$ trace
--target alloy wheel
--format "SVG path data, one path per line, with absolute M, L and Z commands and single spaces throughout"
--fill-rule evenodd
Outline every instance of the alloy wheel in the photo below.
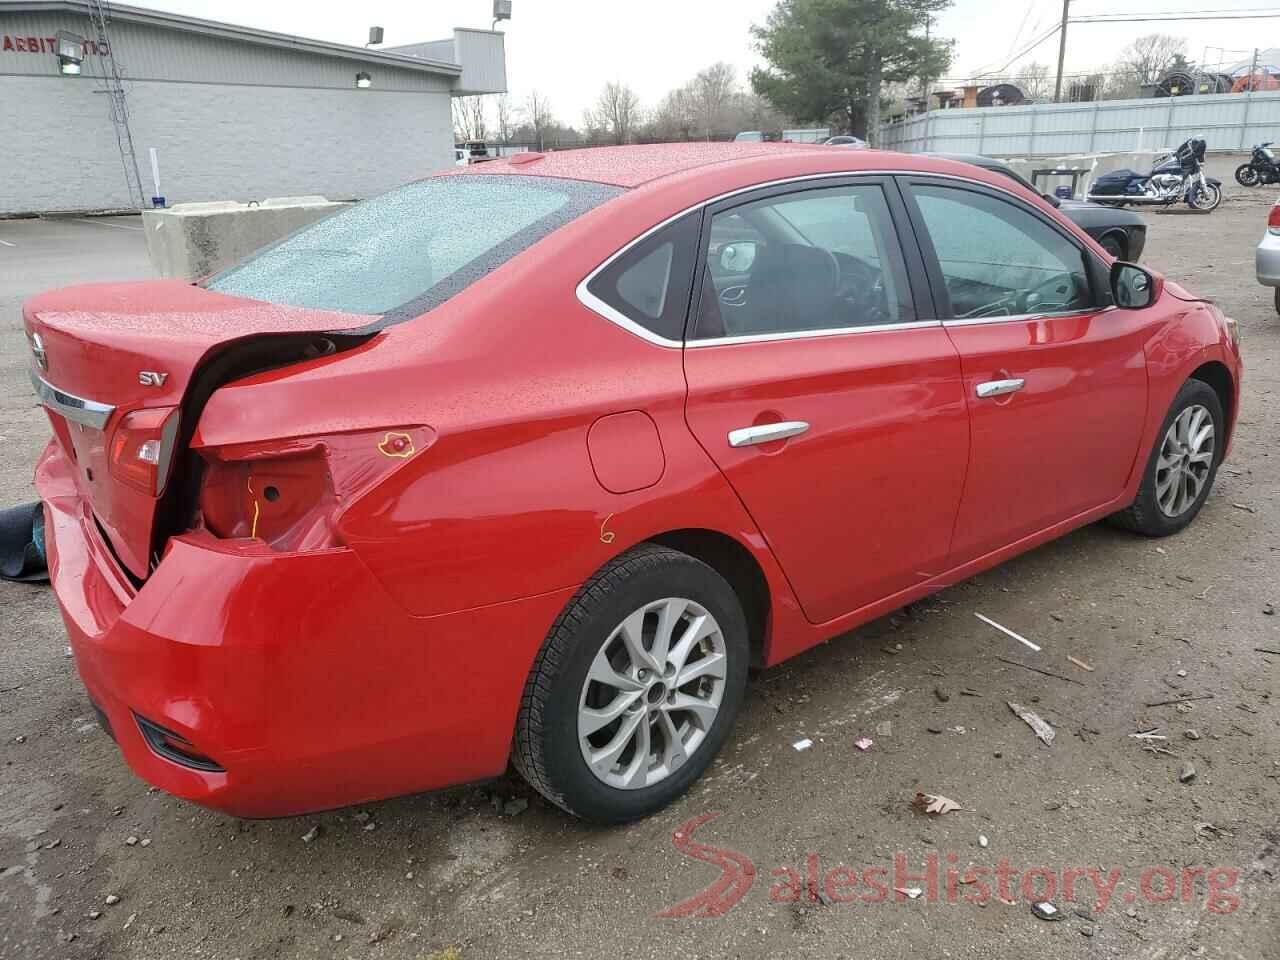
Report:
M 1213 418 L 1206 406 L 1195 404 L 1187 407 L 1177 416 L 1165 434 L 1156 468 L 1156 500 L 1162 512 L 1171 519 L 1181 516 L 1196 502 L 1211 473 L 1216 442 Z
M 725 694 L 728 660 L 725 639 L 719 624 L 708 610 L 687 598 L 665 598 L 647 604 L 632 612 L 612 631 L 591 662 L 579 701 L 577 724 L 581 753 L 593 775 L 611 787 L 630 790 L 653 786 L 679 770 L 706 739 L 717 718 Z
M 1211 184 L 1206 183 L 1202 186 L 1193 188 L 1191 201 L 1194 208 L 1205 212 L 1214 211 L 1221 201 L 1221 189 Z

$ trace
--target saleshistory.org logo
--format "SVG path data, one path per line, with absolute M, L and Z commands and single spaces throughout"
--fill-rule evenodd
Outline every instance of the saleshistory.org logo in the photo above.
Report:
M 971 865 L 959 868 L 959 854 L 930 852 L 919 867 L 909 863 L 905 853 L 895 852 L 891 866 L 871 866 L 859 869 L 841 864 L 824 868 L 819 853 L 809 852 L 802 865 L 780 865 L 769 871 L 773 880 L 767 897 L 774 903 L 821 902 L 831 904 L 903 902 L 920 898 L 929 902 L 984 904 L 994 899 L 1005 903 L 1054 901 L 1060 904 L 1078 904 L 1100 914 L 1115 902 L 1190 903 L 1202 897 L 1209 912 L 1226 915 L 1239 909 L 1239 898 L 1232 893 L 1240 871 L 1226 867 L 1146 867 L 1139 872 L 1137 890 L 1127 889 L 1123 869 L 1074 866 L 1055 868 L 1038 866 L 1016 869 L 1004 858 L 993 867 Z M 752 860 L 740 852 L 696 841 L 693 834 L 720 814 L 707 812 L 684 823 L 672 833 L 672 843 L 681 854 L 719 868 L 720 876 L 696 894 L 657 913 L 660 918 L 722 917 L 730 911 L 752 890 L 758 871 Z

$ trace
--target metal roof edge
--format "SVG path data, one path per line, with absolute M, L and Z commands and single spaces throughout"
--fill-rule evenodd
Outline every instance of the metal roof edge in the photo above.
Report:
M 190 17 L 158 10 L 113 3 L 107 7 L 109 18 L 146 24 L 171 29 L 321 55 L 386 64 L 395 67 L 455 77 L 461 76 L 462 64 L 403 55 L 269 31 L 238 25 Z M 46 13 L 63 12 L 89 16 L 89 0 L 0 0 L 0 14 L 22 12 Z

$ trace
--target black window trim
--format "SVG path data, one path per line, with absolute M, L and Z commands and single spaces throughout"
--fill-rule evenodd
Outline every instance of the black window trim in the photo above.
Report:
M 934 293 L 934 299 L 943 327 L 954 327 L 1021 322 L 1033 319 L 1064 318 L 1097 314 L 1114 309 L 1106 279 L 1108 272 L 1087 246 L 1052 218 L 1012 192 L 985 183 L 955 177 L 932 174 L 900 173 L 896 178 L 924 260 L 924 272 Z M 1055 232 L 1079 252 L 1090 287 L 1092 305 L 1073 311 L 1051 311 L 1003 316 L 965 318 L 955 317 L 939 261 L 913 189 L 916 184 L 965 190 L 1007 203 L 1028 214 Z
M 726 338 L 684 342 L 661 337 L 631 320 L 591 293 L 587 288 L 589 283 L 616 260 L 658 231 L 691 213 L 706 210 L 719 203 L 769 188 L 816 183 L 862 182 L 869 178 L 890 178 L 896 183 L 899 200 L 905 207 L 909 222 L 898 226 L 900 245 L 907 261 L 909 280 L 918 318 L 928 312 L 935 319 L 942 313 L 932 293 L 933 277 L 925 282 L 927 263 L 920 245 L 918 221 L 913 209 L 914 202 L 906 185 L 912 181 L 934 181 L 984 190 L 999 198 L 1016 200 L 1079 246 L 1079 241 L 1025 202 L 1011 190 L 959 175 L 907 170 L 898 168 L 803 174 L 746 186 L 712 196 L 685 207 L 645 231 L 610 254 L 577 284 L 576 297 L 581 304 L 593 312 L 652 345 L 670 349 L 729 345 Z M 955 325 L 969 321 L 917 319 L 919 327 Z M 703 279 L 701 271 L 695 271 L 691 305 L 698 302 Z M 884 332 L 877 326 L 852 328 L 836 332 Z M 760 335 L 768 339 L 796 339 L 792 334 Z M 805 338 L 830 334 L 826 331 L 804 331 Z M 1100 263 L 1087 248 L 1082 248 L 1095 268 Z M 979 318 L 986 322 L 1032 318 Z M 887 325 L 882 330 L 903 330 L 904 324 Z M 1102 274 L 1093 273 L 1093 278 L 1106 276 L 1106 268 L 1101 266 Z M 1104 309 L 1100 307 L 1081 312 L 1098 313 Z M 923 292 L 917 296 L 917 282 L 923 286 Z

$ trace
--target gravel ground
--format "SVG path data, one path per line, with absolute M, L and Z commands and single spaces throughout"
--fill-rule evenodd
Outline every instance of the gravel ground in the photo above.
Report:
M 516 957 L 772 957 L 777 956 L 1259 958 L 1280 956 L 1280 658 L 1254 649 L 1280 650 L 1280 523 L 1276 410 L 1280 331 L 1270 294 L 1253 281 L 1253 253 L 1272 195 L 1230 186 L 1223 207 L 1212 215 L 1150 213 L 1149 263 L 1222 303 L 1240 322 L 1248 370 L 1234 454 L 1197 523 L 1172 540 L 1149 541 L 1094 525 L 753 678 L 735 735 L 710 772 L 680 803 L 646 822 L 607 830 L 569 821 L 514 779 L 301 819 L 238 821 L 151 791 L 131 775 L 95 724 L 75 674 L 54 602 L 46 588 L 0 584 L 0 958 Z M 135 218 L 94 222 L 0 222 L 0 478 L 0 503 L 31 499 L 30 469 L 48 428 L 31 401 L 17 303 L 48 285 L 149 274 Z M 947 885 L 947 870 L 1001 866 L 1017 872 L 1039 867 L 1055 876 L 1062 923 L 1037 918 L 1016 873 L 1002 900 L 995 877 Z M 684 910 L 712 916 L 657 917 L 717 879 L 725 862 L 739 885 Z M 1063 870 L 1096 867 L 1115 893 L 1104 906 L 1083 872 L 1067 900 Z M 929 817 L 910 808 L 917 791 L 948 796 L 964 809 Z M 1048 747 L 1005 704 L 1011 700 L 1045 718 L 1058 732 Z M 979 612 L 1044 645 L 1037 655 L 974 618 Z M 925 879 L 893 878 L 897 853 L 909 875 L 922 876 L 931 854 L 940 865 L 936 896 Z M 843 900 L 841 865 L 857 871 L 856 903 Z M 925 891 L 877 902 L 876 885 Z M 677 836 L 690 820 L 715 815 L 696 827 L 699 846 Z M 1155 728 L 1169 739 L 1143 742 L 1129 735 Z M 1032 901 L 1049 880 L 1032 872 Z M 1213 164 L 1229 179 L 1233 158 Z

